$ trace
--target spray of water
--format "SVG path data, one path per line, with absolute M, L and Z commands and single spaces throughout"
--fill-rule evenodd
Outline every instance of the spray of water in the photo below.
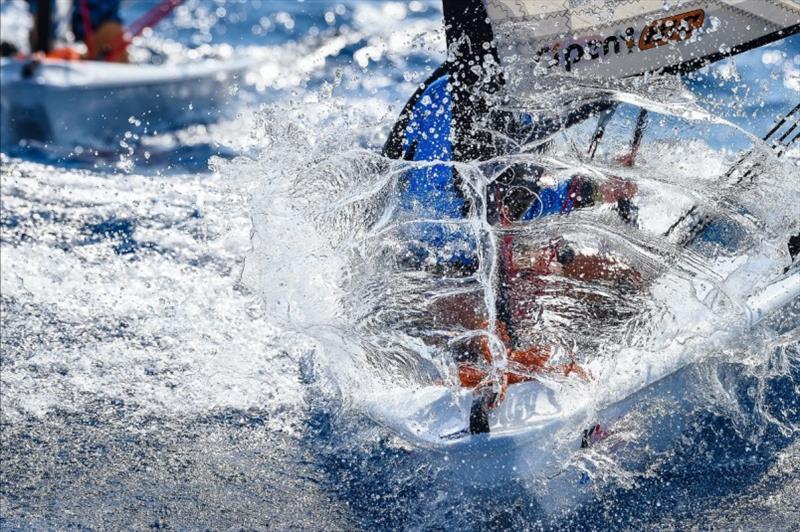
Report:
M 481 164 L 457 163 L 463 193 L 473 206 L 464 220 L 432 220 L 407 214 L 398 208 L 403 176 L 410 168 L 434 164 L 386 161 L 370 143 L 386 125 L 386 117 L 357 115 L 326 92 L 296 104 L 290 113 L 264 109 L 257 132 L 267 147 L 256 156 L 218 165 L 225 178 L 245 177 L 253 226 L 250 251 L 243 267 L 242 282 L 260 295 L 271 317 L 315 342 L 318 359 L 344 399 L 357 406 L 369 403 L 372 394 L 388 388 L 410 389 L 439 384 L 459 389 L 454 364 L 460 349 L 476 338 L 488 337 L 495 380 L 505 370 L 507 346 L 497 329 L 498 263 L 500 241 L 511 235 L 514 255 L 521 257 L 556 240 L 568 241 L 579 253 L 607 260 L 608 275 L 599 280 L 553 276 L 522 278 L 517 284 L 519 344 L 523 347 L 545 343 L 554 347 L 554 364 L 574 360 L 588 368 L 594 378 L 586 386 L 598 408 L 629 397 L 654 378 L 693 367 L 684 384 L 686 397 L 695 396 L 687 410 L 723 409 L 757 437 L 739 399 L 722 400 L 735 394 L 736 385 L 715 377 L 726 363 L 740 368 L 755 381 L 747 395 L 762 405 L 767 380 L 796 366 L 793 332 L 777 334 L 769 324 L 750 329 L 746 298 L 781 274 L 788 261 L 785 241 L 798 228 L 790 210 L 773 206 L 798 204 L 798 192 L 789 177 L 796 168 L 792 153 L 780 160 L 750 134 L 696 106 L 688 92 L 675 86 L 657 92 L 634 87 L 602 88 L 625 110 L 593 160 L 585 154 L 596 120 L 532 141 L 513 137 L 514 149 Z M 602 182 L 622 177 L 638 184 L 639 224 L 625 224 L 611 206 L 504 227 L 489 222 L 492 184 L 507 168 L 525 165 L 543 167 L 555 182 L 580 173 Z M 432 264 L 419 268 L 408 268 L 408 227 L 435 222 L 462 234 L 479 259 L 479 268 L 470 274 L 445 274 Z M 577 459 L 595 475 L 625 478 L 626 464 L 613 459 L 620 445 L 647 445 L 648 429 L 671 404 L 666 397 L 654 397 L 601 447 Z M 715 147 L 714 138 L 730 139 L 752 151 L 758 162 L 757 176 L 742 186 L 720 178 L 740 155 Z M 621 166 L 616 159 L 625 149 L 633 118 L 640 107 L 650 110 L 652 138 L 644 144 L 634 167 Z M 702 238 L 683 240 L 663 236 L 677 216 L 696 205 L 711 219 Z M 457 294 L 487 323 L 474 330 L 442 315 L 442 303 Z M 748 412 L 787 433 L 796 430 L 796 422 L 777 418 L 761 405 Z M 554 441 L 567 445 L 573 434 L 553 434 Z M 569 100 L 597 93 L 584 87 Z M 787 308 L 788 319 L 796 327 L 796 308 Z M 562 378 L 537 376 L 557 387 Z M 704 403 L 701 391 L 718 395 Z

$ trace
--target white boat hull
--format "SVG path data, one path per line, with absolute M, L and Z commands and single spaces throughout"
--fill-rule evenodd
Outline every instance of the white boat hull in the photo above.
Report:
M 490 433 L 471 436 L 467 430 L 471 405 L 476 398 L 471 390 L 431 386 L 412 391 L 399 389 L 387 391 L 372 398 L 366 408 L 372 418 L 418 448 L 434 453 L 443 469 L 464 485 L 487 490 L 513 480 L 533 483 L 538 500 L 552 512 L 592 494 L 595 487 L 589 477 L 569 465 L 586 444 L 584 431 L 598 425 L 605 432 L 614 430 L 641 407 L 663 401 L 670 404 L 671 423 L 662 421 L 647 429 L 647 444 L 650 449 L 666 448 L 680 434 L 681 412 L 691 411 L 690 398 L 685 395 L 687 372 L 699 352 L 721 348 L 740 337 L 741 332 L 800 296 L 800 272 L 794 272 L 768 285 L 747 299 L 743 322 L 718 332 L 710 322 L 706 329 L 696 331 L 698 340 L 674 343 L 658 354 L 659 363 L 644 367 L 642 354 L 630 349 L 620 353 L 619 368 L 591 367 L 598 379 L 588 384 L 577 379 L 560 382 L 527 382 L 511 386 L 504 402 L 490 414 Z M 635 457 L 618 449 L 613 459 L 635 467 Z M 621 371 L 621 367 L 637 369 L 633 373 Z
M 217 120 L 233 100 L 231 89 L 248 67 L 248 62 L 209 62 L 193 65 L 137 65 L 79 61 L 46 60 L 31 68 L 28 60 L 11 59 L 1 62 L 0 102 L 5 144 L 25 139 L 65 145 L 73 144 L 106 146 L 115 143 L 129 131 L 154 133 Z M 31 75 L 25 76 L 26 69 L 31 69 Z

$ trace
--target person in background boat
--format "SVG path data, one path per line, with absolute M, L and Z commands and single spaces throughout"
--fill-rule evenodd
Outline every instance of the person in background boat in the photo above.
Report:
M 73 0 L 71 5 L 70 26 L 76 40 L 86 44 L 86 53 L 80 56 L 70 48 L 52 48 L 55 27 L 53 23 L 56 4 L 55 0 L 27 0 L 35 22 L 31 31 L 31 51 L 43 53 L 50 57 L 66 59 L 83 59 L 128 62 L 127 50 L 120 44 L 124 42 L 124 30 L 120 13 L 120 0 Z

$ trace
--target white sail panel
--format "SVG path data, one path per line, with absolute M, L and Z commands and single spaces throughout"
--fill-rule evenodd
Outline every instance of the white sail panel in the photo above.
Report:
M 732 0 L 667 2 L 663 0 L 484 0 L 496 39 L 501 63 L 512 71 L 523 69 L 523 78 L 530 79 L 554 72 L 594 78 L 618 78 L 667 69 L 671 70 L 690 69 L 800 31 L 800 2 L 793 0 Z
M 551 23 L 558 19 L 567 21 L 566 28 L 576 31 L 647 15 L 657 16 L 664 13 L 685 8 L 688 2 L 656 0 L 485 0 L 487 12 L 493 23 L 500 23 L 512 20 L 537 20 L 550 19 Z M 777 25 L 789 25 L 796 23 L 796 16 L 800 8 L 800 2 L 793 0 L 717 0 L 703 3 L 708 8 L 721 5 L 740 10 Z M 563 31 L 566 27 L 562 26 L 558 31 Z
M 662 0 L 636 0 L 630 1 L 586 0 L 582 1 L 556 0 L 486 0 L 486 8 L 492 22 L 500 23 L 512 20 L 540 20 L 546 23 L 542 27 L 543 31 L 552 31 L 579 30 L 636 16 L 660 11 L 664 5 Z M 561 22 L 558 30 L 554 27 L 547 28 Z

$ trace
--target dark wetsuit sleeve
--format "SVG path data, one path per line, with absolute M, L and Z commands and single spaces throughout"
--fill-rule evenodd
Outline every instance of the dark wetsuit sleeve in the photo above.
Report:
M 410 115 L 403 140 L 403 151 L 409 161 L 452 161 L 452 144 L 450 139 L 452 115 L 450 98 L 447 89 L 447 78 L 443 77 L 431 84 L 414 106 Z M 461 217 L 464 202 L 454 187 L 454 172 L 451 164 L 435 164 L 409 170 L 404 177 L 404 193 L 402 197 L 402 208 L 438 217 Z
M 408 169 L 401 179 L 400 213 L 402 218 L 404 236 L 409 243 L 410 252 L 417 261 L 440 265 L 469 266 L 475 263 L 474 242 L 464 224 L 465 212 L 465 200 L 456 180 L 456 173 L 452 164 L 453 149 L 451 137 L 452 113 L 452 99 L 448 88 L 449 82 L 447 74 L 430 83 L 409 109 L 401 142 L 401 152 L 404 159 L 421 163 L 429 162 L 433 164 L 420 164 Z
M 37 13 L 38 9 L 39 2 L 44 1 L 42 0 L 26 0 L 30 13 L 35 14 Z M 50 2 L 51 6 L 55 6 L 55 0 L 44 0 Z

